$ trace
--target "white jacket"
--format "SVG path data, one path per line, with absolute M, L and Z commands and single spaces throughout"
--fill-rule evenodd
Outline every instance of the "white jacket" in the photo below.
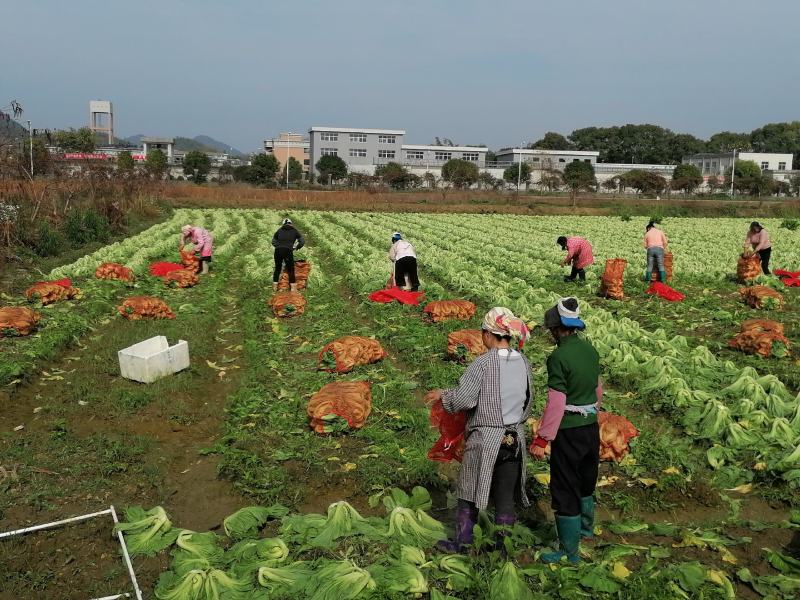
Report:
M 393 243 L 389 251 L 389 260 L 393 262 L 405 257 L 412 257 L 417 258 L 413 246 L 408 242 L 401 239 Z

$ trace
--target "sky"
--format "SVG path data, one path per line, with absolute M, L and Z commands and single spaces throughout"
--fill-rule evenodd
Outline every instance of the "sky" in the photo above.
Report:
M 3 9 L 0 25 L 0 107 L 18 99 L 34 127 L 55 128 L 79 127 L 88 124 L 88 100 L 102 99 L 114 102 L 116 135 L 192 136 L 205 134 L 249 152 L 260 147 L 262 141 L 284 131 L 305 132 L 312 126 L 405 129 L 405 143 L 426 144 L 444 136 L 459 144 L 484 144 L 496 148 L 534 142 L 547 131 L 569 132 L 580 127 L 652 123 L 705 138 L 719 130 L 749 131 L 766 123 L 800 119 L 800 3 L 796 0 L 568 0 L 508 0 L 504 2 L 481 0 L 153 0 L 25 0 Z

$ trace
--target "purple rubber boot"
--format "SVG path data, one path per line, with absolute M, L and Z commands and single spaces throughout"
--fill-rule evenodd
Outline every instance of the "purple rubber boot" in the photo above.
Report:
M 497 550 L 503 551 L 505 547 L 504 539 L 510 535 L 510 530 L 515 524 L 517 519 L 515 514 L 497 514 L 495 518 L 495 523 L 500 529 L 498 532 L 498 538 L 495 545 Z
M 459 499 L 456 511 L 455 535 L 453 540 L 443 540 L 438 542 L 437 546 L 441 551 L 449 553 L 463 553 L 473 541 L 473 528 L 477 520 L 478 514 L 478 508 L 472 503 Z

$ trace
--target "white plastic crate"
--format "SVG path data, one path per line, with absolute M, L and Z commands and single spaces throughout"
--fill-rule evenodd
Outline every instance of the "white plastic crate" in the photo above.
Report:
M 187 368 L 190 364 L 189 357 L 188 342 L 181 340 L 171 348 L 165 336 L 157 336 L 118 351 L 118 355 L 121 373 L 123 377 L 140 382 L 149 383 Z

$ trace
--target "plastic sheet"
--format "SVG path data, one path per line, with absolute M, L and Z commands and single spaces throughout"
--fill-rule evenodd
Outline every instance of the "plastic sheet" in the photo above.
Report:
M 660 282 L 653 282 L 647 290 L 647 294 L 656 295 L 670 302 L 682 301 L 685 299 L 685 295 L 665 284 Z
M 368 298 L 371 301 L 381 303 L 389 303 L 396 301 L 402 304 L 411 305 L 419 305 L 420 301 L 424 299 L 424 292 L 405 291 L 397 287 L 391 287 L 371 293 Z
M 432 406 L 430 412 L 430 422 L 432 426 L 438 428 L 440 436 L 428 453 L 428 458 L 433 461 L 444 462 L 456 461 L 461 462 L 464 453 L 466 420 L 466 412 L 451 414 L 445 411 L 441 400 L 437 400 Z

